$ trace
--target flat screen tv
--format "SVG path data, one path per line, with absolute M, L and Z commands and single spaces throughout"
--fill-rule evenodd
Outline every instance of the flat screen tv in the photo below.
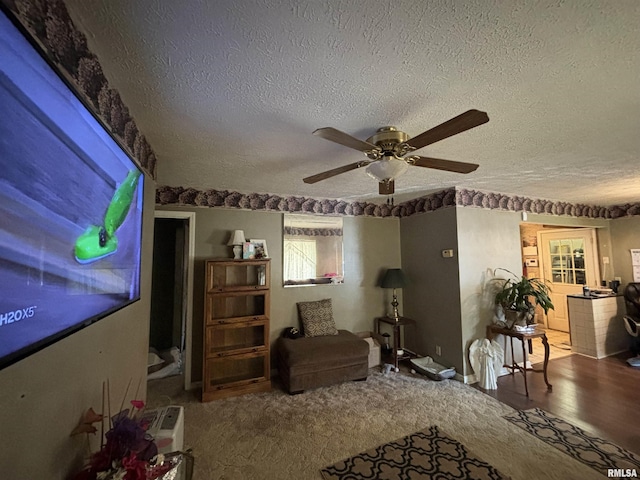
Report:
M 0 9 L 0 369 L 5 367 L 57 341 L 139 299 L 144 176 L 136 164 L 102 125 L 40 52 Z

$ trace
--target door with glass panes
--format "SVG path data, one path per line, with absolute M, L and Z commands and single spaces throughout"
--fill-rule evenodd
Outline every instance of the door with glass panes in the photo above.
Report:
M 541 250 L 542 267 L 541 274 L 548 283 L 551 290 L 551 298 L 555 308 L 549 311 L 547 316 L 548 328 L 569 332 L 569 324 L 567 304 L 567 295 L 576 294 L 582 294 L 583 285 L 596 286 L 600 283 L 598 266 L 595 228 L 581 228 L 579 229 L 565 229 L 546 232 L 542 231 L 538 233 L 538 244 Z

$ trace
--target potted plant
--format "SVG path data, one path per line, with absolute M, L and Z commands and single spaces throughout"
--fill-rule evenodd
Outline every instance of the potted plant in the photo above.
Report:
M 550 289 L 543 279 L 535 278 L 519 277 L 506 269 L 499 269 L 507 272 L 514 278 L 500 279 L 496 279 L 496 282 L 501 282 L 500 288 L 495 295 L 495 304 L 503 309 L 505 318 L 505 322 L 508 328 L 513 328 L 514 325 L 526 326 L 534 323 L 535 305 L 540 305 L 546 315 L 550 309 L 555 309 L 550 297 Z

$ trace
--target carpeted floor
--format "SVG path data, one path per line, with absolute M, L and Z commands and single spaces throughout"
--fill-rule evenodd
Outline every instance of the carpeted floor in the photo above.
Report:
M 593 479 L 605 477 L 607 472 L 599 473 L 502 418 L 516 411 L 471 387 L 452 380 L 433 382 L 424 377 L 401 373 L 382 374 L 372 368 L 367 382 L 350 382 L 290 396 L 276 387 L 270 393 L 252 394 L 202 404 L 194 392 L 181 392 L 179 382 L 150 381 L 147 400 L 149 408 L 170 404 L 179 404 L 185 407 L 185 448 L 192 448 L 195 458 L 194 480 L 321 479 L 321 469 L 370 449 L 426 429 L 434 425 L 469 449 L 476 456 L 515 480 L 565 480 L 570 478 Z

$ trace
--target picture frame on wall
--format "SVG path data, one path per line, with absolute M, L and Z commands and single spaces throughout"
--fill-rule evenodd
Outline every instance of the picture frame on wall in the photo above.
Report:
M 263 258 L 269 258 L 266 240 L 262 239 L 250 239 L 249 241 L 254 247 L 254 258 L 258 259 Z

